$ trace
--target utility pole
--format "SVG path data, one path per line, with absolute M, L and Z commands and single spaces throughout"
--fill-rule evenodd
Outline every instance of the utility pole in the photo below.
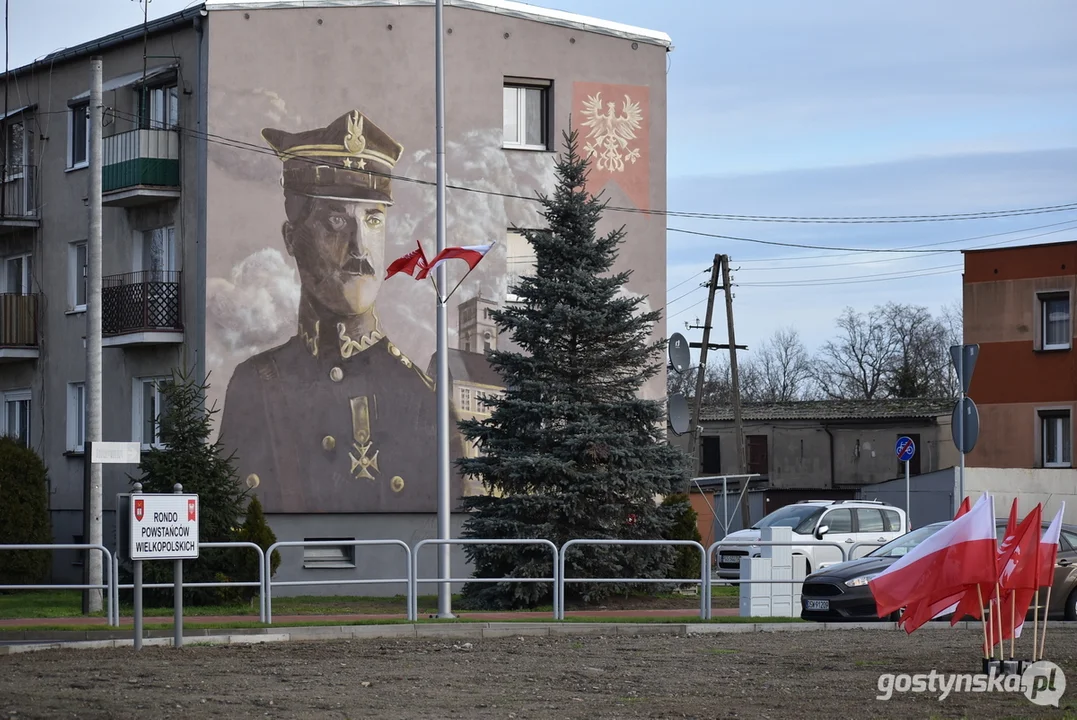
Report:
M 695 399 L 690 427 L 692 455 L 694 462 L 693 476 L 698 476 L 701 471 L 701 465 L 699 427 L 704 388 L 707 356 L 710 344 L 710 338 L 711 322 L 720 268 L 720 255 L 716 254 L 713 261 L 708 289 L 708 297 L 707 308 L 703 328 L 703 335 L 697 371 Z
M 87 249 L 87 304 L 85 408 L 86 413 L 84 462 L 89 465 L 89 477 L 88 507 L 84 507 L 84 521 L 89 523 L 88 543 L 102 545 L 102 464 L 92 462 L 92 446 L 101 440 L 102 404 L 101 288 L 102 284 L 102 138 L 103 101 L 102 96 L 102 58 L 94 55 L 91 59 L 90 123 L 89 227 Z M 100 552 L 90 551 L 85 561 L 89 566 L 89 584 L 103 585 L 103 558 Z M 90 612 L 98 612 L 102 606 L 102 590 L 89 590 L 88 603 Z
M 437 526 L 439 539 L 446 540 L 451 536 L 450 447 L 449 378 L 447 352 L 447 271 L 445 263 L 440 263 L 435 272 L 438 298 L 436 312 L 436 402 L 437 424 Z M 435 70 L 436 76 L 436 249 L 439 254 L 446 247 L 445 116 L 444 75 L 444 0 L 436 0 L 435 8 L 436 56 Z M 453 618 L 451 607 L 451 583 L 443 582 L 438 585 L 438 618 Z M 450 577 L 450 545 L 438 545 L 438 565 L 439 577 Z
M 745 460 L 745 451 L 738 367 L 737 361 L 733 309 L 733 299 L 728 255 L 721 255 L 721 262 L 722 281 L 725 295 L 732 389 L 732 399 L 734 419 L 735 443 L 737 455 L 737 473 L 743 475 L 747 472 Z M 741 492 L 741 511 L 743 528 L 751 527 L 749 501 L 747 492 Z M 748 483 L 750 479 L 745 477 L 744 482 Z

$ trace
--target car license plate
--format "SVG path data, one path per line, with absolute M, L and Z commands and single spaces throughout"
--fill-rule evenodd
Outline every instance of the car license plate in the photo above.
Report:
M 730 564 L 739 565 L 741 555 L 735 555 L 721 554 L 720 557 L 720 562 L 723 564 Z
M 829 600 L 811 599 L 805 599 L 805 608 L 808 610 L 825 611 L 829 611 Z

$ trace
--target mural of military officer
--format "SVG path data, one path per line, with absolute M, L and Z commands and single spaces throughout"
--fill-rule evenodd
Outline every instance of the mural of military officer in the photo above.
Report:
M 436 512 L 436 397 L 432 380 L 391 342 L 379 322 L 374 305 L 385 275 L 386 212 L 393 202 L 390 175 L 404 148 L 356 109 L 323 128 L 296 133 L 264 128 L 261 134 L 281 159 L 285 214 L 283 239 L 298 268 L 301 284 L 297 334 L 283 344 L 245 360 L 236 369 L 227 387 L 220 437 L 226 447 L 235 448 L 240 475 L 257 493 L 267 513 Z M 452 454 L 462 455 L 462 445 L 453 416 Z M 461 496 L 460 480 L 453 471 L 453 497 Z

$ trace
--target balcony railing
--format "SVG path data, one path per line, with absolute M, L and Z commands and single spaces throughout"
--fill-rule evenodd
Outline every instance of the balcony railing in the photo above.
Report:
M 179 135 L 173 130 L 138 129 L 103 138 L 103 164 L 102 187 L 104 194 L 142 186 L 169 188 L 179 188 Z
M 181 272 L 142 271 L 102 277 L 102 336 L 110 336 L 146 332 L 179 332 L 183 330 L 181 319 Z
M 36 348 L 39 343 L 38 319 L 39 315 L 39 295 L 33 294 L 2 293 L 0 297 L 0 348 Z
M 37 181 L 37 166 L 7 165 L 0 164 L 0 221 L 31 222 L 39 218 L 38 186 Z

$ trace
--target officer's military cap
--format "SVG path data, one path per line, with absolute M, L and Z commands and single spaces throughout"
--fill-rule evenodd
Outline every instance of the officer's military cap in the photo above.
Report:
M 262 135 L 283 162 L 282 185 L 286 191 L 308 196 L 370 201 L 392 204 L 391 180 L 390 175 L 404 148 L 358 110 L 351 110 L 324 128 L 294 133 L 268 128 L 262 130 Z

